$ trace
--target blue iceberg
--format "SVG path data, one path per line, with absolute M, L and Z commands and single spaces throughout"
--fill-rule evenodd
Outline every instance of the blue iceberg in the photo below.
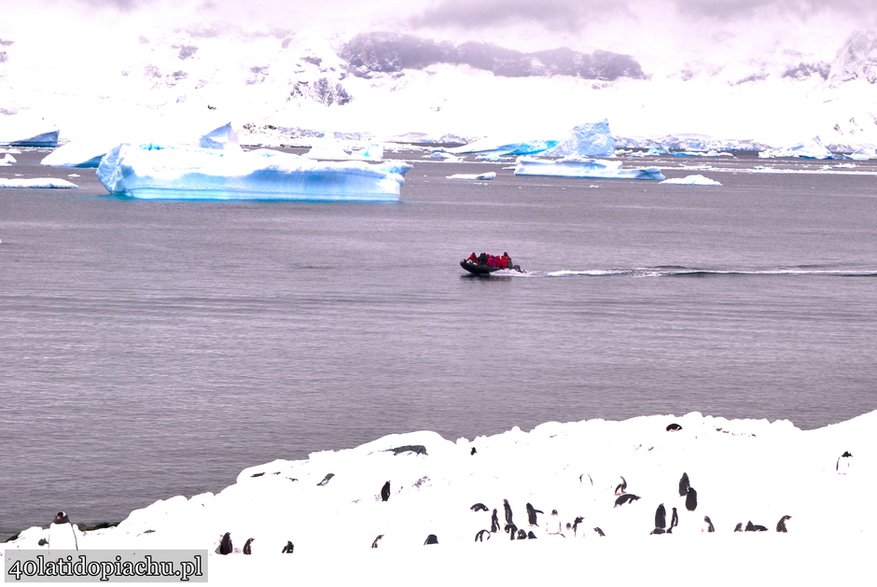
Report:
M 608 121 L 604 120 L 596 123 L 586 123 L 574 127 L 568 137 L 553 147 L 539 154 L 542 157 L 569 157 L 573 156 L 584 157 L 612 157 L 615 153 L 615 140 L 610 131 Z
M 105 155 L 97 170 L 97 177 L 112 195 L 146 199 L 199 200 L 265 200 L 327 202 L 398 202 L 405 174 L 412 166 L 400 161 L 389 161 L 374 164 L 361 161 L 317 161 L 294 154 L 268 149 L 245 151 L 235 146 L 219 149 L 188 145 L 167 146 L 152 144 L 125 144 L 117 146 Z
M 492 157 L 537 155 L 547 157 L 565 157 L 569 156 L 588 157 L 612 157 L 615 152 L 615 140 L 610 131 L 608 120 L 592 123 L 586 123 L 573 127 L 566 138 L 560 140 L 555 138 L 538 138 L 527 140 L 504 141 L 489 137 L 483 138 L 463 146 L 448 150 L 457 154 L 478 154 Z
M 131 139 L 123 140 L 116 136 L 98 136 L 73 141 L 55 149 L 41 160 L 41 164 L 46 166 L 80 168 L 97 168 L 105 154 L 121 143 L 131 142 Z M 206 149 L 226 149 L 239 148 L 239 144 L 237 134 L 232 127 L 231 123 L 227 123 L 199 136 L 193 133 L 191 138 L 187 137 L 188 131 L 184 129 L 164 130 L 150 129 L 149 134 L 154 137 L 157 132 L 162 132 L 166 134 L 173 132 L 178 135 L 184 135 L 184 138 L 178 137 L 169 141 L 166 137 L 162 142 L 171 142 L 175 144 L 195 144 Z
M 59 135 L 59 129 L 48 130 L 31 134 L 32 130 L 27 130 L 19 131 L 19 134 L 3 129 L 9 134 L 0 135 L 0 144 L 21 147 L 53 147 L 58 145 Z
M 519 157 L 513 174 L 523 176 L 540 176 L 603 179 L 631 179 L 664 180 L 664 176 L 658 167 L 623 169 L 621 161 L 612 161 L 571 157 L 555 160 Z

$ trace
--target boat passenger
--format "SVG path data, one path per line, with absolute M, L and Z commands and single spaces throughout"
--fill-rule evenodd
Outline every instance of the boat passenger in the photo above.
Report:
M 467 259 L 469 262 L 477 264 L 478 260 L 478 258 L 475 253 L 473 250 Z
M 507 269 L 512 267 L 512 264 L 511 259 L 507 252 L 504 252 L 502 256 L 502 267 Z

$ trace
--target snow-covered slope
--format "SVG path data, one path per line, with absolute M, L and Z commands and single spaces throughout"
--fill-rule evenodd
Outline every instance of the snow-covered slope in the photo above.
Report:
M 566 34 L 545 37 L 538 43 L 500 35 L 476 42 L 472 34 L 449 38 L 422 27 L 417 35 L 414 30 L 326 32 L 303 25 L 273 26 L 267 12 L 261 23 L 197 20 L 198 11 L 170 25 L 156 18 L 132 18 L 135 2 L 129 13 L 95 13 L 80 26 L 63 26 L 52 20 L 4 19 L 0 26 L 0 133 L 15 118 L 27 117 L 57 125 L 64 140 L 92 135 L 102 128 L 167 125 L 214 116 L 213 122 L 233 121 L 244 128 L 242 139 L 260 142 L 331 133 L 366 134 L 387 138 L 406 136 L 441 138 L 451 134 L 467 140 L 515 128 L 524 134 L 553 136 L 583 122 L 608 119 L 616 136 L 654 142 L 684 134 L 701 134 L 730 145 L 759 143 L 771 147 L 786 147 L 813 139 L 848 150 L 877 143 L 877 33 L 871 30 L 816 36 L 793 21 L 787 26 L 788 39 L 770 37 L 770 33 L 716 28 L 709 36 L 693 24 L 687 45 L 667 24 L 638 25 L 643 35 L 628 35 L 624 45 L 603 30 L 591 37 Z M 750 45 L 741 45 L 745 31 Z

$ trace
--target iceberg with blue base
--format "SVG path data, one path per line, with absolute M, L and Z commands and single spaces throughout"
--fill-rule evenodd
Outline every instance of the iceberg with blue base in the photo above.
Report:
M 664 180 L 665 178 L 659 168 L 655 167 L 628 169 L 623 169 L 621 161 L 600 160 L 571 157 L 555 160 L 521 157 L 517 160 L 514 172 L 515 176 L 540 176 L 578 178 L 607 179 L 631 179 Z
M 97 177 L 112 195 L 144 199 L 201 200 L 269 200 L 323 202 L 398 202 L 405 174 L 412 166 L 400 161 L 391 161 L 375 164 L 358 161 L 317 161 L 289 153 L 266 149 L 247 151 L 236 148 L 214 149 L 186 145 L 166 146 L 151 144 L 122 144 L 108 152 L 97 169 Z
M 583 157 L 612 157 L 615 153 L 615 141 L 610 131 L 608 120 L 604 120 L 596 123 L 587 123 L 576 126 L 572 129 L 568 137 L 553 147 L 540 153 L 540 157 L 568 157 L 572 156 Z

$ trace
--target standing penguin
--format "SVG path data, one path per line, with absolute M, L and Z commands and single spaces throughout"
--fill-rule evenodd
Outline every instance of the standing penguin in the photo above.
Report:
M 501 529 L 498 520 L 498 513 L 496 507 L 492 511 L 491 522 L 491 526 L 490 531 L 493 533 L 497 532 Z
M 845 451 L 837 460 L 836 465 L 836 472 L 839 474 L 846 474 L 850 467 L 851 461 L 853 455 L 849 451 Z
M 504 499 L 503 501 L 505 516 L 505 518 L 507 525 L 514 525 L 513 520 L 512 511 L 509 503 L 507 499 Z
M 390 482 L 386 481 L 381 490 L 381 497 L 382 501 L 387 502 L 390 496 Z
M 232 541 L 230 536 L 230 532 L 226 532 L 220 539 L 220 543 L 216 550 L 217 554 L 225 555 L 229 554 L 233 552 L 233 546 Z
M 666 529 L 666 512 L 665 507 L 662 502 L 657 508 L 655 514 L 655 528 Z
M 243 552 L 244 555 L 251 555 L 252 553 L 252 549 L 251 545 L 254 540 L 254 538 L 250 537 L 252 538 L 248 538 L 244 545 Z
M 537 518 L 537 514 L 544 513 L 540 510 L 534 508 L 534 507 L 529 501 L 526 505 L 526 509 L 528 516 L 528 523 L 532 526 L 538 526 Z
M 695 489 L 690 486 L 687 491 L 686 499 L 685 501 L 686 509 L 690 511 L 694 511 L 697 507 L 697 493 Z
M 679 522 L 678 513 L 677 514 L 677 509 L 676 507 L 672 507 L 672 512 L 669 532 L 671 532 L 673 528 L 677 526 Z
M 690 484 L 689 478 L 686 472 L 683 472 L 682 476 L 679 482 L 679 495 L 682 497 L 686 496 L 689 488 Z
M 550 514 L 549 521 L 547 525 L 546 532 L 549 534 L 557 535 L 561 534 L 561 523 L 558 512 L 555 508 Z
M 53 550 L 79 550 L 79 536 L 81 533 L 76 526 L 71 523 L 67 514 L 63 511 L 58 511 L 49 527 L 49 531 L 48 546 Z
M 776 527 L 776 531 L 779 532 L 786 533 L 787 529 L 784 523 L 792 517 L 789 515 L 784 515 L 778 522 Z
M 715 532 L 715 529 L 710 517 L 708 516 L 704 516 L 704 521 L 707 525 L 706 530 L 709 533 Z M 738 523 L 738 529 L 740 525 Z M 736 530 L 734 531 L 740 531 L 738 530 L 740 529 Z

